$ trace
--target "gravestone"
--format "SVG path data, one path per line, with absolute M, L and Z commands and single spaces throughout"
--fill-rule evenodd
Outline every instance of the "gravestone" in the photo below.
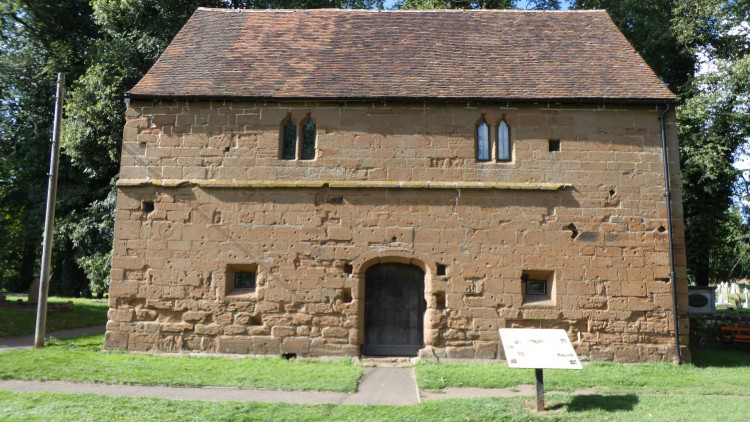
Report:
M 31 304 L 35 304 L 38 303 L 39 289 L 39 277 L 35 277 L 29 289 L 27 302 Z

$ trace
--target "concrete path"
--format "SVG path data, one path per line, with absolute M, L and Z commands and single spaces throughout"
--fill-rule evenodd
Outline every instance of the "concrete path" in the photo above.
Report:
M 61 339 L 94 334 L 103 334 L 107 330 L 105 325 L 74 329 L 57 331 L 48 333 L 45 337 L 48 341 L 50 337 Z M 33 347 L 34 341 L 34 335 L 29 336 L 9 338 L 0 338 L 0 351 L 14 349 L 27 349 Z
M 415 405 L 420 402 L 412 368 L 394 368 L 374 367 L 365 369 L 357 392 L 352 394 L 329 392 L 289 391 L 216 387 L 189 388 L 181 387 L 126 385 L 113 385 L 90 383 L 73 383 L 57 381 L 32 381 L 10 380 L 0 381 L 0 390 L 27 392 L 87 393 L 111 396 L 144 397 L 153 397 L 176 400 L 235 401 L 282 402 L 300 404 L 347 404 L 370 405 Z
M 418 391 L 412 368 L 365 367 L 365 371 L 357 392 L 353 394 L 329 392 L 266 390 L 223 387 L 202 387 L 198 388 L 130 385 L 112 385 L 92 383 L 74 383 L 58 381 L 40 381 L 0 380 L 0 390 L 27 392 L 84 393 L 112 396 L 139 397 L 153 397 L 172 400 L 223 401 L 250 401 L 274 403 L 280 402 L 300 404 L 392 405 L 396 406 L 416 405 L 424 401 L 440 399 L 461 399 L 485 397 L 535 396 L 535 388 L 531 385 L 521 385 L 515 388 L 497 389 L 463 388 L 447 388 L 440 392 Z M 594 390 L 579 390 L 571 393 L 575 395 L 595 394 Z M 556 394 L 551 391 L 545 394 Z

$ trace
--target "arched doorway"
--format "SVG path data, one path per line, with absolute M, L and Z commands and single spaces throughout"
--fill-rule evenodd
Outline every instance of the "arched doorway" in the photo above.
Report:
M 426 304 L 424 297 L 424 271 L 417 266 L 395 263 L 381 263 L 367 269 L 365 275 L 365 328 L 363 354 L 373 356 L 416 356 L 419 349 L 424 347 L 423 321 Z

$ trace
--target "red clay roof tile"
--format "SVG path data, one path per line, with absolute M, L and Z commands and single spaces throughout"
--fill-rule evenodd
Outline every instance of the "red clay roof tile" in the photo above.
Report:
M 598 100 L 653 101 L 673 101 L 675 97 L 646 64 L 616 27 L 605 11 L 375 11 L 353 10 L 231 10 L 202 8 L 197 10 L 150 70 L 128 94 L 137 98 L 171 98 L 364 99 L 448 99 L 576 101 Z

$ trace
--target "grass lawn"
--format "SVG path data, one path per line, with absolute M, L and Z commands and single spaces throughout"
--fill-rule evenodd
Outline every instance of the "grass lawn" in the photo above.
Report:
M 603 362 L 585 364 L 582 371 L 566 370 L 544 370 L 545 390 L 570 391 L 591 387 L 598 392 L 609 394 L 625 393 L 711 395 L 729 395 L 744 394 L 750 396 L 750 350 L 731 348 L 692 351 L 693 363 L 679 366 L 664 362 L 656 362 L 632 364 L 622 364 Z M 534 384 L 534 370 L 510 369 L 505 364 L 421 363 L 415 367 L 419 387 L 423 389 L 441 389 L 447 387 L 465 387 L 498 388 L 511 387 L 520 384 Z
M 49 332 L 66 329 L 87 327 L 106 324 L 108 307 L 107 300 L 98 300 L 75 298 L 69 298 L 49 297 L 48 303 L 66 303 L 73 300 L 74 307 L 73 311 L 53 312 L 47 312 L 46 332 Z M 35 331 L 36 315 L 36 308 L 30 309 L 0 308 L 0 338 L 33 335 Z M 11 301 L 26 297 L 8 295 L 7 299 Z
M 94 335 L 77 338 L 51 341 L 44 349 L 10 350 L 0 353 L 0 379 L 45 380 L 58 380 L 115 384 L 169 385 L 174 386 L 224 386 L 294 390 L 312 390 L 354 392 L 362 372 L 362 366 L 346 360 L 338 362 L 317 362 L 301 360 L 286 360 L 278 358 L 252 359 L 235 359 L 220 357 L 180 357 L 121 352 L 102 352 L 104 335 Z
M 619 364 L 609 363 L 586 364 L 583 371 L 545 371 L 545 390 L 570 391 L 579 388 L 594 388 L 598 394 L 581 396 L 546 394 L 547 412 L 537 415 L 533 397 L 493 398 L 430 401 L 416 406 L 299 405 L 282 403 L 177 401 L 151 398 L 104 397 L 98 395 L 0 392 L 0 420 L 19 421 L 49 420 L 94 421 L 158 420 L 162 421 L 235 420 L 262 421 L 431 421 L 676 421 L 701 420 L 745 421 L 750 413 L 750 353 L 746 349 L 693 350 L 694 363 L 678 367 L 668 363 Z M 348 362 L 328 363 L 277 359 L 235 359 L 212 357 L 174 357 L 121 352 L 101 353 L 102 335 L 75 339 L 56 340 L 42 350 L 8 351 L 0 353 L 0 378 L 84 381 L 195 386 L 229 386 L 340 391 L 353 391 L 361 374 L 362 366 Z M 449 386 L 505 387 L 533 381 L 531 370 L 510 370 L 503 364 L 422 364 L 415 367 L 421 387 L 434 389 Z
M 431 401 L 415 406 L 380 406 L 272 404 L 252 402 L 210 402 L 180 401 L 146 398 L 117 398 L 94 395 L 42 393 L 17 393 L 0 391 L 0 420 L 7 421 L 129 421 L 133 420 L 184 421 L 385 421 L 603 421 L 745 421 L 750 410 L 750 398 L 690 395 L 678 396 L 640 396 L 629 394 L 609 396 L 547 396 L 546 400 L 549 410 L 543 414 L 533 412 L 534 398 L 493 398 Z

